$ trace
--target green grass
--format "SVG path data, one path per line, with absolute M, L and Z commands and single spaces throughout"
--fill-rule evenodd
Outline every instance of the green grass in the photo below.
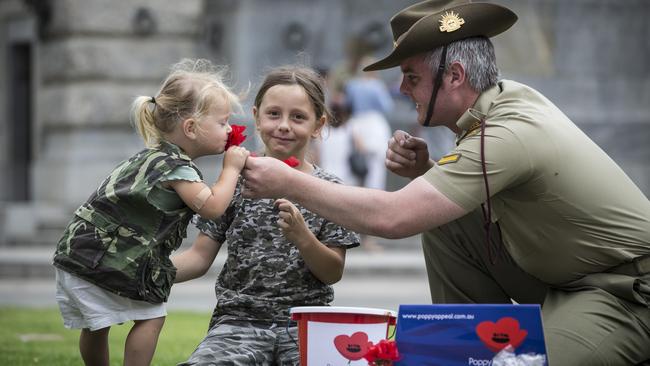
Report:
M 79 330 L 71 330 L 64 328 L 58 309 L 54 308 L 40 309 L 30 308 L 0 307 L 0 365 L 23 366 L 31 365 L 64 366 L 84 365 L 79 354 L 78 344 Z M 168 366 L 186 360 L 206 334 L 210 313 L 171 311 L 167 316 L 151 366 Z M 121 366 L 123 361 L 124 342 L 132 323 L 112 327 L 109 335 L 110 361 L 111 366 Z M 387 334 L 394 335 L 394 330 L 392 326 Z M 20 338 L 31 338 L 26 340 Z
M 64 329 L 58 309 L 22 309 L 10 307 L 0 307 L 0 365 L 10 365 L 14 366 L 33 365 L 62 366 L 83 365 L 79 354 L 78 345 L 79 330 Z M 203 313 L 171 311 L 168 315 L 151 365 L 168 366 L 186 360 L 191 353 L 206 334 L 210 313 Z M 124 325 L 112 327 L 109 335 L 111 364 L 117 366 L 122 365 L 123 360 L 124 340 L 133 323 L 125 323 Z M 32 339 L 22 341 L 21 337 Z

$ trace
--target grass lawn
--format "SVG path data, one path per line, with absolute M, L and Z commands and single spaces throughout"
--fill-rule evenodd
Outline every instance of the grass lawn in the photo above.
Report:
M 78 345 L 79 331 L 64 328 L 57 308 L 38 309 L 25 309 L 9 307 L 0 307 L 0 365 L 10 365 L 14 366 L 33 365 L 62 366 L 83 365 L 79 354 Z M 158 344 L 152 365 L 169 366 L 185 360 L 203 338 L 206 333 L 210 315 L 206 313 L 172 311 L 168 313 Z M 111 365 L 120 366 L 123 360 L 124 341 L 132 323 L 125 323 L 124 325 L 112 327 L 109 336 L 111 359 Z

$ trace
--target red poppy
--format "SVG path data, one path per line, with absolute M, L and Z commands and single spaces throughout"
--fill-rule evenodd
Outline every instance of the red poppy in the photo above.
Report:
M 371 346 L 368 351 L 364 357 L 369 363 L 370 366 L 375 365 L 392 365 L 392 361 L 396 361 L 400 359 L 400 355 L 396 345 L 395 341 L 388 341 L 383 339 L 378 343 Z
M 292 156 L 284 160 L 283 161 L 283 162 L 293 168 L 294 167 L 298 167 L 296 166 L 300 165 L 300 160 L 296 158 L 293 156 Z M 254 152 L 250 152 L 250 157 L 258 157 L 258 154 Z
M 246 126 L 236 125 L 231 125 L 232 130 L 228 136 L 228 139 L 225 148 L 225 150 L 232 146 L 239 146 L 245 140 L 247 136 L 242 133 L 246 130 Z
M 293 156 L 292 156 L 282 161 L 284 162 L 291 167 L 298 167 L 296 166 L 300 165 L 300 160 Z

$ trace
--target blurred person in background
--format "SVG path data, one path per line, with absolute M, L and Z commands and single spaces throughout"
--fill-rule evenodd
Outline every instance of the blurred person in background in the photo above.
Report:
M 368 160 L 368 174 L 364 177 L 358 177 L 355 185 L 378 189 L 386 190 L 386 177 L 387 171 L 384 163 L 386 146 L 391 136 L 391 129 L 386 115 L 392 111 L 394 103 L 384 82 L 378 78 L 374 72 L 363 73 L 359 72 L 355 76 L 348 80 L 345 86 L 345 99 L 350 111 L 350 116 L 347 122 L 351 134 L 359 150 L 365 153 Z M 364 58 L 364 64 L 371 62 L 372 58 Z
M 391 136 L 391 127 L 385 115 L 391 112 L 394 104 L 387 87 L 384 82 L 373 72 L 362 73 L 360 68 L 357 73 L 346 82 L 345 89 L 345 99 L 350 111 L 350 117 L 345 124 L 351 139 L 351 143 L 355 145 L 356 150 L 364 156 L 367 169 L 363 174 L 354 174 L 353 162 L 348 159 L 347 163 L 348 169 L 352 169 L 355 180 L 351 183 L 358 186 L 384 190 L 386 189 L 387 170 L 385 164 L 385 152 L 387 144 Z M 381 250 L 382 248 L 375 237 L 368 235 L 362 235 L 362 248 L 370 250 Z M 372 62 L 372 57 L 363 57 L 361 64 L 368 64 Z
M 322 167 L 338 175 L 347 184 L 378 189 L 386 189 L 387 170 L 384 163 L 386 146 L 391 136 L 391 127 L 385 115 L 392 111 L 394 103 L 386 84 L 373 73 L 361 73 L 361 65 L 371 62 L 373 58 L 361 55 L 357 49 L 348 61 L 339 65 L 339 72 L 330 78 L 331 103 L 337 112 L 338 124 L 330 129 L 319 144 L 318 157 Z M 362 248 L 375 251 L 382 249 L 375 237 L 362 234 Z M 350 42 L 357 45 L 360 40 L 353 38 Z M 351 70 L 352 66 L 358 69 Z

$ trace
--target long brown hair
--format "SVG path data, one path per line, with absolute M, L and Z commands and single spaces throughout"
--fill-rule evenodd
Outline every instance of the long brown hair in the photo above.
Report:
M 266 76 L 261 85 L 255 97 L 254 103 L 255 107 L 259 109 L 261 105 L 263 97 L 270 88 L 277 85 L 298 85 L 304 89 L 312 105 L 316 115 L 316 121 L 325 115 L 327 123 L 335 123 L 332 115 L 326 104 L 325 95 L 325 82 L 322 76 L 314 70 L 308 67 L 291 65 L 287 65 L 272 69 Z

